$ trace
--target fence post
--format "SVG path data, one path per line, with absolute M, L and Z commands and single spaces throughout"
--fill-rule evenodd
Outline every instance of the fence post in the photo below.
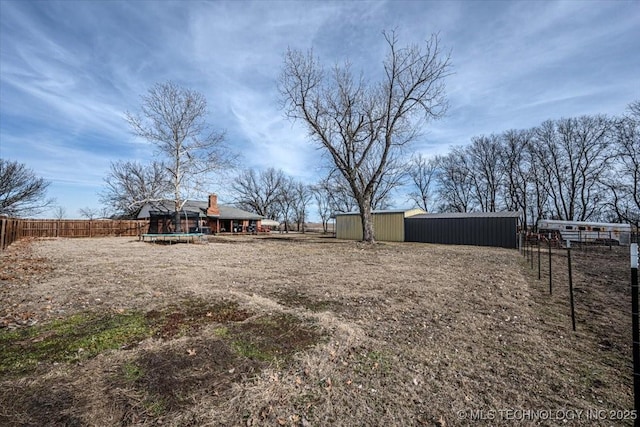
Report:
M 549 271 L 549 292 L 551 296 L 552 294 L 552 262 L 551 241 L 551 233 L 549 233 L 548 247 L 548 251 Z
M 532 242 L 530 242 L 530 268 L 532 269 L 534 268 L 533 257 L 534 259 L 533 247 Z
M 567 248 L 568 270 L 569 280 L 570 302 L 571 309 L 572 327 L 574 332 L 576 330 L 575 321 L 574 297 L 573 286 L 572 275 L 571 252 L 571 247 L 570 240 L 567 240 Z
M 0 251 L 4 250 L 5 246 L 6 224 L 8 220 L 9 219 L 0 218 Z
M 630 249 L 631 279 L 632 303 L 632 333 L 633 345 L 634 385 L 634 407 L 636 415 L 636 420 L 635 424 L 637 427 L 640 423 L 637 417 L 640 416 L 640 324 L 639 313 L 640 309 L 639 304 L 638 266 L 639 257 L 638 248 L 638 243 L 632 243 Z
M 540 236 L 538 233 L 537 244 L 537 249 L 538 255 L 537 259 L 538 263 L 538 280 L 542 279 L 541 278 L 541 253 L 540 240 Z

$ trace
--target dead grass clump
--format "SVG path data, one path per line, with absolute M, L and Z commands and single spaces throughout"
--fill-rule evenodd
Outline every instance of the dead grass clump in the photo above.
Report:
M 221 339 L 212 338 L 208 339 L 190 337 L 164 343 L 160 342 L 142 352 L 136 357 L 122 364 L 108 380 L 107 391 L 111 394 L 117 410 L 121 415 L 122 425 L 135 425 L 163 418 L 168 420 L 174 418 L 177 414 L 190 412 L 189 407 L 196 401 L 207 398 L 210 404 L 215 404 L 227 398 L 232 384 L 255 375 L 264 365 L 262 361 L 245 359 L 237 354 L 228 343 Z
M 337 311 L 341 309 L 343 303 L 333 300 L 320 298 L 316 296 L 307 294 L 295 289 L 286 288 L 275 292 L 273 296 L 275 300 L 284 305 L 293 308 L 300 307 L 314 312 L 318 312 L 330 310 Z
M 53 270 L 53 266 L 49 259 L 36 255 L 33 250 L 33 244 L 36 240 L 32 238 L 18 240 L 0 253 L 0 282 L 5 281 L 22 284 L 27 283 L 31 279 L 40 275 L 48 273 Z
M 0 425 L 7 426 L 21 425 L 36 426 L 66 426 L 73 427 L 87 425 L 79 416 L 74 408 L 81 407 L 87 404 L 82 391 L 67 383 L 62 383 L 56 378 L 38 378 L 23 381 L 15 385 L 3 384 L 3 389 L 0 393 L 0 407 L 13 409 L 9 411 L 4 409 L 0 411 Z
M 245 322 L 236 324 L 230 327 L 230 332 L 235 350 L 244 357 L 267 361 L 286 360 L 294 354 L 318 343 L 322 339 L 322 334 L 315 325 L 297 316 L 287 313 L 278 313 L 253 318 Z

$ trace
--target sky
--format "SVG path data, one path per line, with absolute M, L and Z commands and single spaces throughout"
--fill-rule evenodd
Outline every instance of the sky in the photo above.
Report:
M 453 74 L 445 80 L 450 107 L 444 119 L 427 123 L 411 149 L 428 156 L 446 153 L 453 146 L 468 144 L 474 136 L 533 127 L 547 120 L 591 114 L 622 115 L 630 102 L 640 99 L 640 0 L 574 1 L 254 1 L 56 1 L 0 0 L 0 158 L 23 163 L 51 183 L 47 193 L 65 210 L 67 218 L 78 218 L 80 208 L 100 209 L 99 195 L 112 162 L 120 160 L 148 161 L 155 155 L 152 145 L 132 135 L 124 113 L 140 111 L 141 98 L 153 84 L 170 81 L 203 94 L 208 101 L 210 126 L 226 133 L 226 143 L 241 156 L 241 168 L 278 168 L 299 180 L 314 184 L 324 173 L 320 150 L 310 141 L 304 124 L 285 119 L 276 85 L 287 49 L 313 50 L 326 67 L 349 60 L 352 69 L 374 79 L 381 73 L 386 47 L 382 32 L 395 29 L 401 46 L 423 43 L 436 33 L 445 52 L 450 52 Z M 234 202 L 228 180 L 211 189 L 224 204 Z M 406 198 L 398 197 L 396 203 L 405 207 Z

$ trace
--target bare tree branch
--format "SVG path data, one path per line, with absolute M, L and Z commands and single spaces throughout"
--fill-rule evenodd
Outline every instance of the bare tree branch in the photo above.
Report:
M 144 203 L 166 200 L 171 196 L 172 187 L 164 163 L 155 161 L 145 165 L 134 161 L 118 161 L 111 163 L 109 174 L 104 178 L 105 186 L 100 195 L 100 201 L 119 215 L 125 217 L 134 217 Z
M 34 172 L 23 164 L 13 161 L 0 159 L 0 215 L 16 216 L 17 217 L 38 215 L 48 209 L 55 203 L 54 199 L 46 197 L 47 188 L 51 184 L 44 179 L 36 176 Z
M 272 168 L 257 173 L 252 169 L 248 169 L 241 172 L 233 181 L 232 187 L 236 195 L 236 204 L 239 208 L 251 211 L 270 219 L 277 220 L 279 215 L 277 204 L 278 197 L 282 189 L 285 184 L 286 178 L 282 170 Z

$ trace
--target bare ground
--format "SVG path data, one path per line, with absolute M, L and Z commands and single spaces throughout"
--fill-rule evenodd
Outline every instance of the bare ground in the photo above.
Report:
M 578 332 L 571 331 L 566 274 L 566 251 L 553 251 L 553 295 L 549 295 L 547 258 L 543 251 L 541 280 L 537 281 L 537 257 L 531 270 L 529 261 L 514 250 L 404 243 L 364 244 L 317 237 L 276 235 L 269 237 L 214 238 L 207 244 L 154 245 L 128 238 L 62 239 L 17 242 L 0 255 L 0 331 L 32 327 L 83 312 L 118 313 L 141 311 L 150 316 L 170 306 L 177 325 L 187 312 L 178 308 L 185 302 L 237 303 L 239 318 L 213 316 L 213 320 L 183 334 L 168 333 L 148 338 L 134 346 L 105 352 L 78 363 L 43 363 L 32 374 L 0 376 L 0 425 L 303 425 L 633 425 L 625 411 L 632 410 L 631 334 L 628 248 L 573 250 Z M 237 345 L 249 341 L 265 351 L 254 353 Z

